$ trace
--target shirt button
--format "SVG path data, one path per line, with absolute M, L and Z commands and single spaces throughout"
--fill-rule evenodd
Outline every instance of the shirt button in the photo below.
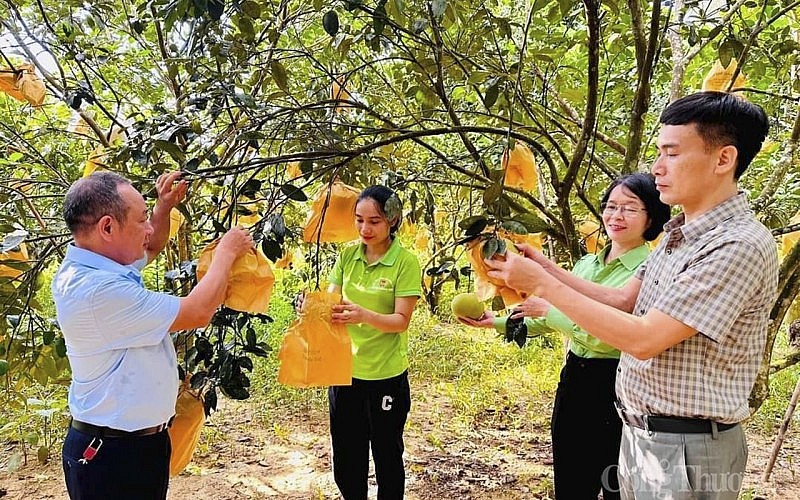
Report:
M 617 370 L 618 373 L 621 373 L 622 371 L 621 367 L 620 369 L 619 367 Z
M 659 284 L 659 280 L 655 279 L 657 280 L 654 280 L 654 285 L 658 285 Z
M 644 314 L 645 312 L 646 311 L 642 308 L 640 308 L 639 312 L 640 314 Z
M 671 249 L 667 249 L 666 252 L 666 254 L 671 255 Z

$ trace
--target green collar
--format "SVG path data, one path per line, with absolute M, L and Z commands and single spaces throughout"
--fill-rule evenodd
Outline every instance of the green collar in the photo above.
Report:
M 357 257 L 369 266 L 381 264 L 387 266 L 393 266 L 401 250 L 401 246 L 398 238 L 395 237 L 384 255 L 380 259 L 373 263 L 369 264 L 365 255 L 365 244 L 359 244 L 357 255 Z
M 635 248 L 634 248 L 616 258 L 616 260 L 620 261 L 624 267 L 630 271 L 636 270 L 647 257 L 650 252 L 650 249 L 647 243 Z M 605 259 L 612 246 L 608 245 L 595 255 L 598 264 L 604 265 Z

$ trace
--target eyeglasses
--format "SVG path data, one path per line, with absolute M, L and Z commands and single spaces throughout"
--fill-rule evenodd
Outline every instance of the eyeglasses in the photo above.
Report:
M 619 209 L 620 215 L 624 218 L 634 218 L 647 211 L 646 209 L 625 205 L 618 205 L 611 203 L 605 203 L 601 205 L 601 207 L 604 215 L 610 216 L 615 214 Z

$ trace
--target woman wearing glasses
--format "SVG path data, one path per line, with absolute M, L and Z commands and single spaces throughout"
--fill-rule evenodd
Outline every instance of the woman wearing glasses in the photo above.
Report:
M 614 408 L 616 372 L 620 354 L 618 350 L 589 335 L 546 301 L 537 297 L 531 297 L 512 311 L 511 318 L 525 317 L 529 337 L 556 330 L 569 339 L 568 353 L 558 384 L 551 423 L 554 469 L 555 498 L 568 500 L 595 499 L 602 488 L 604 500 L 620 497 L 616 473 L 621 434 L 621 423 Z M 650 252 L 646 242 L 656 239 L 670 215 L 670 208 L 660 201 L 653 176 L 644 172 L 621 177 L 612 182 L 602 198 L 602 218 L 605 231 L 611 243 L 596 254 L 587 254 L 576 263 L 572 272 L 576 275 L 603 285 L 621 287 L 631 278 Z M 504 334 L 507 317 L 496 317 L 488 310 L 481 319 L 458 318 L 464 323 L 479 327 L 493 327 Z

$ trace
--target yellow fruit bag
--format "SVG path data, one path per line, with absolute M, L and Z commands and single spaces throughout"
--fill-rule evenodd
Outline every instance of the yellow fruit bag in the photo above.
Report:
M 510 307 L 521 303 L 527 298 L 527 294 L 506 286 L 503 281 L 489 277 L 487 273 L 489 269 L 484 262 L 483 247 L 485 240 L 477 239 L 472 242 L 468 248 L 467 255 L 469 261 L 475 274 L 475 293 L 480 301 L 483 301 L 496 296 L 501 296 L 506 307 Z M 513 247 L 513 243 L 509 240 L 505 240 L 507 249 Z
M 534 191 L 537 187 L 538 182 L 536 166 L 534 156 L 530 149 L 524 144 L 517 142 L 514 149 L 510 151 L 506 150 L 503 155 L 502 166 L 505 171 L 504 186 L 517 187 L 529 191 Z
M 261 250 L 255 248 L 236 259 L 230 272 L 226 296 L 223 304 L 231 309 L 250 313 L 263 314 L 267 312 L 275 278 L 268 260 Z M 197 276 L 199 280 L 206 274 L 211 264 L 216 246 L 219 240 L 215 240 L 201 252 L 197 266 Z
M 723 67 L 721 62 L 717 60 L 704 78 L 702 85 L 702 91 L 714 91 L 725 92 L 728 88 L 734 73 L 737 68 L 737 61 L 732 59 L 727 67 Z M 740 72 L 730 88 L 741 88 L 747 86 L 747 81 L 744 74 Z
M 43 82 L 36 74 L 33 65 L 28 63 L 16 65 L 14 69 L 10 68 L 0 68 L 0 92 L 3 92 L 20 101 L 26 101 L 34 106 L 40 106 L 43 104 L 45 95 L 45 86 Z
M 304 230 L 303 236 L 304 242 L 316 243 L 319 234 L 319 242 L 345 242 L 357 239 L 359 235 L 354 222 L 355 207 L 360 191 L 339 181 L 335 181 L 329 186 L 323 186 L 316 195 L 312 205 L 312 211 Z
M 170 476 L 177 476 L 186 466 L 190 462 L 198 441 L 205 419 L 204 407 L 202 397 L 190 388 L 188 380 L 182 384 L 176 403 L 176 411 L 174 419 L 168 431 L 170 437 L 172 452 L 170 459 Z
M 335 385 L 352 385 L 352 346 L 350 337 L 344 325 L 331 323 L 332 306 L 341 302 L 341 294 L 319 291 L 306 293 L 300 316 L 290 327 L 283 340 L 278 356 L 280 363 L 278 374 L 278 382 L 290 386 L 303 388 L 308 387 L 319 387 Z

